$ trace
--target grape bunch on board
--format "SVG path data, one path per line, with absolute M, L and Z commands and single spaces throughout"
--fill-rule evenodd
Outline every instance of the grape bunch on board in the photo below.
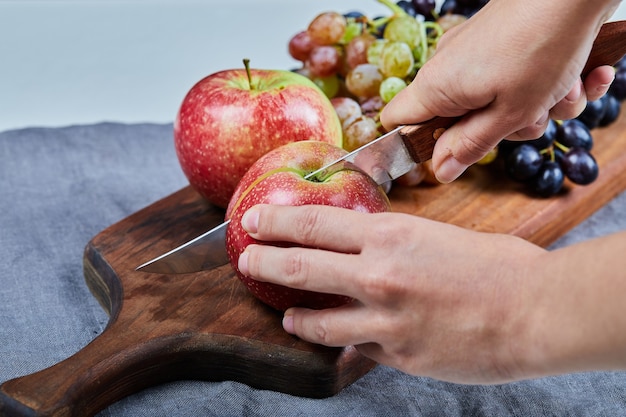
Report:
M 389 15 L 369 17 L 358 11 L 343 13 L 328 11 L 315 16 L 306 28 L 294 35 L 288 42 L 289 55 L 302 63 L 295 71 L 313 80 L 331 100 L 342 124 L 344 149 L 351 151 L 375 139 L 385 132 L 379 121 L 380 112 L 391 99 L 411 82 L 419 70 L 435 52 L 439 40 L 446 31 L 468 19 L 486 4 L 489 0 L 445 0 L 438 9 L 435 0 L 376 0 L 389 8 Z M 562 121 L 552 120 L 542 138 L 522 142 L 504 141 L 479 163 L 487 164 L 500 159 L 511 178 L 528 184 L 528 188 L 534 195 L 546 197 L 558 194 L 563 188 L 566 179 L 575 184 L 585 185 L 594 181 L 598 174 L 598 166 L 591 152 L 593 145 L 592 129 L 609 125 L 618 117 L 622 103 L 626 96 L 626 59 L 616 65 L 616 78 L 609 92 L 597 101 L 589 102 L 584 112 L 576 119 Z M 430 163 L 418 165 L 409 173 L 397 179 L 395 183 L 405 186 L 414 186 L 421 183 L 438 184 L 434 177 Z

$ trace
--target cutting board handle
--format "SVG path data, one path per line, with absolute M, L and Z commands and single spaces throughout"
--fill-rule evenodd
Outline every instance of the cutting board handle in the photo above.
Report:
M 60 417 L 93 415 L 110 404 L 137 390 L 142 383 L 147 387 L 153 385 L 159 374 L 150 375 L 150 370 L 155 368 L 151 363 L 161 365 L 160 376 L 162 372 L 163 362 L 167 360 L 167 353 L 173 349 L 162 346 L 166 344 L 173 346 L 170 340 L 138 340 L 136 332 L 126 332 L 122 329 L 117 329 L 114 322 L 112 327 L 108 328 L 83 349 L 67 359 L 39 372 L 5 382 L 0 387 L 0 416 L 24 416 L 33 417 L 37 416 Z

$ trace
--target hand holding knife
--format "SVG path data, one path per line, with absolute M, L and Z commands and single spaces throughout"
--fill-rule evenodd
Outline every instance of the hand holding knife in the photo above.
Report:
M 428 121 L 417 125 L 401 126 L 348 154 L 342 158 L 307 175 L 311 177 L 343 161 L 352 162 L 367 173 L 380 185 L 394 179 L 411 170 L 416 163 L 423 163 L 431 158 L 437 138 L 448 128 L 461 118 L 459 117 L 436 117 Z M 225 237 L 228 220 L 192 240 L 137 267 L 138 271 L 167 274 L 188 273 L 211 269 L 228 263 L 225 245 Z M 613 65 L 623 57 L 626 52 L 626 37 L 623 33 L 626 29 L 626 21 L 604 23 L 595 41 L 590 55 L 582 72 L 583 79 L 592 69 L 602 65 Z

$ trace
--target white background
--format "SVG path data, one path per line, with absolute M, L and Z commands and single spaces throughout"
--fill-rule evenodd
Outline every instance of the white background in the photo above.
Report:
M 53 1 L 0 0 L 0 131 L 31 126 L 60 126 L 108 121 L 125 122 L 172 122 L 183 97 L 195 82 L 215 71 L 242 66 L 242 58 L 250 58 L 252 67 L 289 69 L 297 65 L 287 52 L 287 42 L 292 35 L 305 28 L 310 20 L 320 12 L 328 10 L 343 12 L 357 9 L 371 16 L 388 13 L 376 0 L 142 0 L 117 1 L 95 0 Z M 626 17 L 626 5 L 613 16 L 613 20 Z

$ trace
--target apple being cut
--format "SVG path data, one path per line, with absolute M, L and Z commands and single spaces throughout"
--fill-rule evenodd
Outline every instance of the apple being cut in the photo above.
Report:
M 226 231 L 226 245 L 229 259 L 239 278 L 255 296 L 263 302 L 280 311 L 296 306 L 318 309 L 335 307 L 350 302 L 350 298 L 341 295 L 320 293 L 289 288 L 271 283 L 259 282 L 241 273 L 237 268 L 239 257 L 248 245 L 253 243 L 268 244 L 254 239 L 247 234 L 241 225 L 241 218 L 248 209 L 257 204 L 263 203 L 294 206 L 310 204 L 335 206 L 370 213 L 390 211 L 390 203 L 384 190 L 373 181 L 371 177 L 349 162 L 338 164 L 329 172 L 305 180 L 305 176 L 346 154 L 342 148 L 321 141 L 303 141 L 285 145 L 271 151 L 256 161 L 243 177 L 235 190 L 226 212 L 226 218 L 231 220 Z M 283 242 L 271 242 L 270 244 L 281 246 L 294 246 Z
M 290 71 L 250 69 L 246 60 L 245 68 L 226 70 L 209 75 L 194 85 L 183 100 L 174 123 L 174 143 L 179 163 L 191 186 L 210 202 L 225 209 L 238 182 L 255 161 L 269 151 L 287 143 L 306 140 L 319 140 L 342 146 L 341 125 L 330 101 L 318 87 L 305 76 Z

